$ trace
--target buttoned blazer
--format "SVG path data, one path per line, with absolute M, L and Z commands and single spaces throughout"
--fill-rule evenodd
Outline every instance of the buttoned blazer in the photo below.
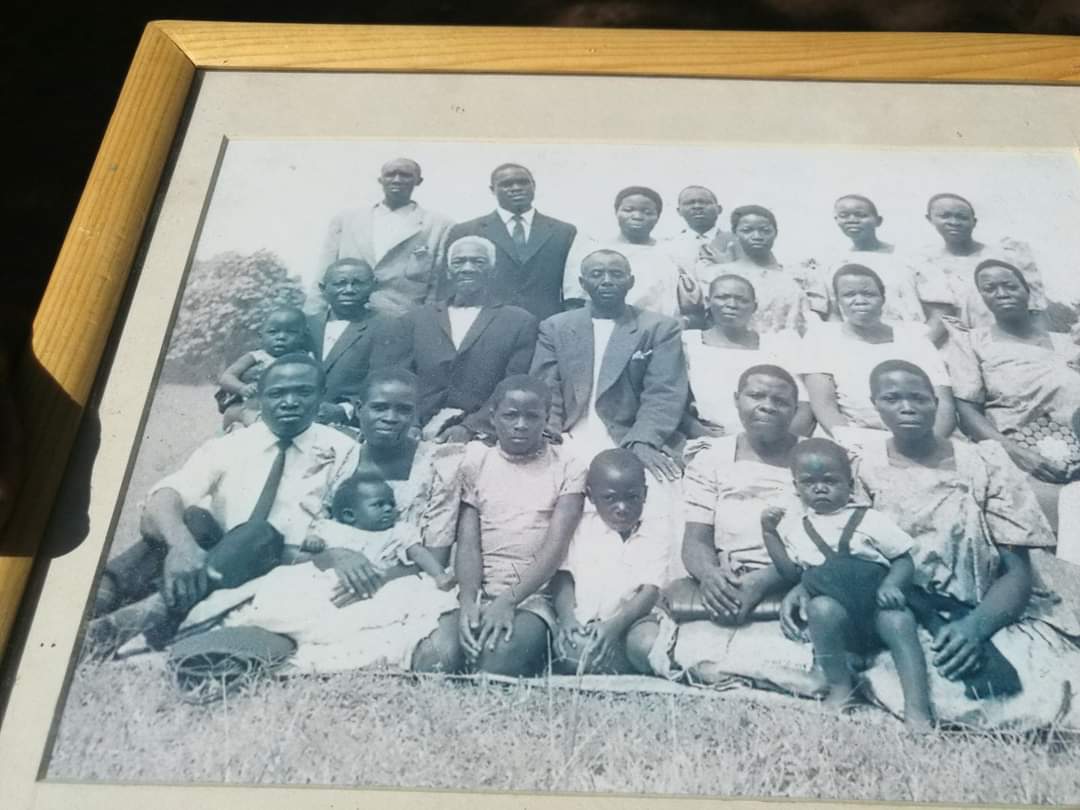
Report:
M 369 303 L 371 309 L 384 314 L 400 316 L 422 304 L 436 299 L 438 273 L 445 263 L 445 251 L 452 221 L 441 215 L 417 205 L 408 217 L 408 225 L 399 232 L 399 240 L 380 257 L 376 256 L 374 237 L 374 205 L 342 211 L 331 220 L 320 257 L 319 278 L 330 264 L 341 258 L 356 258 L 364 260 L 373 268 L 377 285 Z

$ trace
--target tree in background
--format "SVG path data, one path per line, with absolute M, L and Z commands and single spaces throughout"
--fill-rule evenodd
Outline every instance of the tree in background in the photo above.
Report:
M 305 296 L 300 279 L 290 274 L 279 258 L 272 251 L 260 250 L 250 255 L 228 252 L 218 254 L 207 260 L 194 262 L 188 277 L 179 312 L 171 334 L 163 375 L 169 382 L 198 383 L 215 381 L 227 364 L 243 353 L 259 347 L 259 330 L 265 318 L 272 309 L 282 305 L 302 306 Z

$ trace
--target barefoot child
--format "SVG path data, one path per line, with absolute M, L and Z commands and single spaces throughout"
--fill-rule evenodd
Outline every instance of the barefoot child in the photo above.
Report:
M 474 442 L 467 445 L 462 466 L 462 503 L 458 522 L 456 570 L 460 584 L 457 643 L 468 669 L 515 676 L 535 675 L 546 666 L 549 635 L 556 627 L 548 585 L 565 558 L 570 539 L 580 519 L 584 503 L 585 469 L 573 454 L 545 442 L 544 435 L 552 394 L 544 383 L 527 375 L 514 375 L 499 383 L 491 398 L 497 447 Z
M 626 655 L 626 638 L 629 630 L 642 619 L 650 616 L 658 600 L 668 561 L 667 533 L 643 527 L 642 517 L 647 491 L 644 465 L 631 450 L 622 448 L 603 451 L 592 460 L 586 480 L 586 495 L 596 510 L 585 514 L 572 539 L 564 566 L 552 579 L 552 594 L 558 621 L 556 669 L 568 674 L 589 673 L 615 674 L 650 671 L 645 667 L 639 669 Z
M 227 432 L 236 427 L 249 425 L 258 419 L 259 411 L 256 395 L 259 378 L 273 360 L 286 354 L 307 351 L 309 342 L 306 318 L 298 307 L 284 306 L 273 310 L 267 317 L 260 332 L 261 348 L 243 354 L 222 373 L 215 396 L 220 412 L 223 416 L 223 430 Z
M 845 450 L 827 439 L 813 438 L 798 443 L 792 457 L 793 482 L 804 508 L 799 515 L 768 507 L 761 516 L 764 540 L 778 575 L 796 582 L 807 594 L 806 613 L 816 663 L 824 677 L 828 704 L 842 706 L 850 702 L 855 687 L 847 655 L 874 652 L 883 642 L 893 655 L 904 695 L 904 722 L 911 728 L 927 728 L 931 722 L 926 664 L 917 636 L 917 624 L 904 596 L 913 578 L 912 539 L 882 512 L 850 504 L 853 481 L 851 464 Z

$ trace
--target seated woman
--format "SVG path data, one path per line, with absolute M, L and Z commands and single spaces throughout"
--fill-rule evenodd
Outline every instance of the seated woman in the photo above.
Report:
M 691 458 L 683 479 L 685 529 L 681 557 L 689 577 L 674 580 L 665 591 L 673 617 L 679 622 L 733 624 L 749 619 L 742 597 L 771 570 L 771 561 L 762 537 L 760 518 L 763 508 L 773 505 L 795 509 L 798 505 L 790 469 L 791 455 L 798 438 L 790 431 L 797 407 L 797 386 L 792 376 L 780 367 L 759 364 L 744 371 L 739 381 L 736 396 L 743 433 L 711 440 L 710 446 Z M 628 653 L 633 660 L 648 660 L 664 624 L 646 625 L 628 639 Z M 657 674 L 672 675 L 660 666 Z
M 873 201 L 863 195 L 851 194 L 838 198 L 834 205 L 834 219 L 840 230 L 851 242 L 846 249 L 831 256 L 820 265 L 822 283 L 829 288 L 836 270 L 848 264 L 859 264 L 874 270 L 883 281 L 886 292 L 883 316 L 887 321 L 925 323 L 926 315 L 918 296 L 914 272 L 902 253 L 898 252 L 893 244 L 882 241 L 877 234 L 884 220 Z M 841 314 L 834 297 L 830 302 L 833 317 Z
M 1015 267 L 1024 278 L 1030 293 L 1028 307 L 1044 316 L 1048 303 L 1044 290 L 1041 274 L 1026 243 L 1006 237 L 995 244 L 988 244 L 975 240 L 973 233 L 978 221 L 972 204 L 958 194 L 942 193 L 930 197 L 925 217 L 943 239 L 941 246 L 922 253 L 913 260 L 917 292 L 931 322 L 937 322 L 942 316 L 953 319 L 963 329 L 992 325 L 994 318 L 982 299 L 972 288 L 970 281 L 974 268 L 985 259 L 1000 259 Z
M 1031 290 L 1024 274 L 1016 267 L 1001 260 L 991 259 L 981 262 L 974 271 L 975 286 L 995 322 L 976 328 L 952 341 L 958 350 L 949 354 L 960 425 L 973 440 L 993 439 L 1000 442 L 1014 463 L 1028 475 L 1051 526 L 1057 528 L 1058 500 L 1062 487 L 1080 474 L 1080 451 L 1072 427 L 1074 414 L 1080 406 L 1080 374 L 1075 366 L 1080 349 L 1065 335 L 1048 332 L 1031 308 Z
M 1045 587 L 1056 578 L 1076 577 L 1076 572 L 1046 554 L 1055 542 L 1031 489 L 998 442 L 963 443 L 941 438 L 934 431 L 937 398 L 925 372 L 903 361 L 889 361 L 875 368 L 871 377 L 872 397 L 892 438 L 860 461 L 857 474 L 876 508 L 893 518 L 914 539 L 915 583 L 930 593 L 949 597 L 964 607 L 945 617 L 946 623 L 930 637 L 924 636 L 935 708 L 939 720 L 991 726 L 1010 722 L 1029 727 L 1057 721 L 1061 728 L 1080 729 L 1080 710 L 1074 700 L 1069 706 L 1069 680 L 1080 670 L 1080 613 Z M 963 681 L 984 666 L 990 653 L 1003 656 L 1017 671 L 1022 691 L 1013 697 L 971 699 Z M 866 674 L 873 696 L 893 712 L 903 702 L 891 662 L 882 656 Z M 795 604 L 801 599 L 797 593 L 788 600 Z
M 717 275 L 734 273 L 745 277 L 754 285 L 759 305 L 751 323 L 756 332 L 767 333 L 792 330 L 802 335 L 812 323 L 828 317 L 829 305 L 828 293 L 814 273 L 786 270 L 773 255 L 773 248 L 778 232 L 776 218 L 769 209 L 755 205 L 737 207 L 731 214 L 732 228 L 740 249 L 739 259 L 714 264 L 707 258 L 699 259 L 694 272 L 699 285 L 706 287 Z
M 418 569 L 411 565 L 386 566 L 367 558 L 360 550 L 341 548 L 332 536 L 322 537 L 329 549 L 312 557 L 317 568 L 334 571 L 341 583 L 331 600 L 342 616 L 324 628 L 317 645 L 299 645 L 292 664 L 302 670 L 324 672 L 361 668 L 378 664 L 429 671 L 451 669 L 450 652 L 438 645 L 436 630 L 448 606 L 434 578 L 416 576 Z M 359 467 L 377 471 L 389 484 L 399 508 L 395 529 L 405 547 L 420 541 L 441 566 L 448 565 L 458 510 L 458 473 L 463 451 L 462 445 L 437 445 L 417 440 L 410 431 L 417 410 L 418 384 L 415 376 L 406 370 L 384 369 L 370 373 L 356 403 L 356 416 L 363 438 Z M 265 577 L 228 591 L 219 591 L 195 607 L 184 623 L 189 626 L 211 621 L 259 591 L 266 581 Z M 321 611 L 297 603 L 294 617 L 278 617 L 273 630 L 288 635 L 288 621 L 309 629 L 311 616 Z M 225 618 L 227 625 L 260 625 L 259 615 L 243 609 Z M 307 504 L 315 532 L 321 524 L 323 504 Z M 363 626 L 349 620 L 349 607 L 363 601 L 355 615 L 364 617 Z M 382 622 L 373 624 L 367 618 L 379 614 L 385 604 Z M 270 577 L 291 575 L 271 572 Z
M 1075 580 L 1075 570 L 1045 554 L 1053 539 L 1031 492 L 998 443 L 967 444 L 937 437 L 934 432 L 937 401 L 933 386 L 923 370 L 903 361 L 887 361 L 871 372 L 872 397 L 891 436 L 857 464 L 856 482 L 869 496 L 871 506 L 887 515 L 914 540 L 915 584 L 951 607 L 932 635 L 921 633 L 936 720 L 984 728 L 1034 729 L 1054 723 L 1058 729 L 1080 730 L 1080 705 L 1071 700 L 1073 673 L 1080 671 L 1080 616 L 1076 607 L 1048 590 L 1048 582 Z M 763 686 L 812 696 L 815 683 L 808 645 L 789 639 L 804 633 L 806 593 L 796 586 L 783 598 L 779 622 L 761 621 L 734 628 L 701 621 L 680 625 L 672 659 L 710 683 L 735 676 Z M 896 715 L 901 712 L 904 696 L 890 655 L 871 658 L 860 678 L 869 698 Z M 1007 697 L 968 696 L 969 682 L 989 661 L 1003 658 L 1013 667 L 1022 691 Z
M 742 430 L 735 395 L 739 378 L 752 365 L 771 364 L 785 368 L 794 367 L 801 343 L 793 333 L 759 333 L 749 326 L 758 306 L 754 286 L 746 279 L 736 274 L 723 274 L 713 279 L 708 290 L 708 328 L 701 331 L 687 330 L 682 334 L 691 389 L 692 409 L 680 427 L 689 439 L 709 436 L 734 435 Z M 814 424 L 806 392 L 796 378 L 798 406 L 791 427 L 792 433 L 808 436 Z
M 904 359 L 927 370 L 941 404 L 937 412 L 936 434 L 944 438 L 951 434 L 955 425 L 952 391 L 944 362 L 930 340 L 925 324 L 893 323 L 882 320 L 882 314 L 887 297 L 884 282 L 875 272 L 860 264 L 848 264 L 838 269 L 831 282 L 843 321 L 821 325 L 814 333 L 812 352 L 805 352 L 801 368 L 815 418 L 827 433 L 849 449 L 884 435 L 885 427 L 871 401 L 866 381 L 875 366 L 888 359 Z
M 563 296 L 568 307 L 582 307 L 589 299 L 580 284 L 581 264 L 585 257 L 598 250 L 614 250 L 626 257 L 630 263 L 635 282 L 626 300 L 627 304 L 671 317 L 680 317 L 679 292 L 680 278 L 684 273 L 670 252 L 669 246 L 654 239 L 651 235 L 663 210 L 662 197 L 650 187 L 633 186 L 621 190 L 615 197 L 615 212 L 619 233 L 608 239 L 593 239 L 583 236 L 577 238 L 569 253 L 565 270 Z M 692 286 L 692 279 L 686 275 L 687 283 Z
M 492 418 L 498 442 L 493 448 L 477 442 L 468 443 L 461 469 L 461 508 L 457 531 L 456 573 L 460 584 L 459 609 L 447 614 L 440 626 L 438 645 L 453 652 L 454 668 L 514 676 L 536 675 L 547 665 L 549 644 L 557 622 L 548 585 L 567 555 L 567 548 L 583 512 L 586 465 L 559 447 L 547 443 L 544 436 L 552 394 L 543 382 L 523 374 L 503 379 L 492 395 Z

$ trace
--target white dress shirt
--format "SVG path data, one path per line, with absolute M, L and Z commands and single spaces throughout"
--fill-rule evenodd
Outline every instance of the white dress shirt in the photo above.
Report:
M 322 352 L 322 358 L 325 359 L 350 323 L 350 321 L 342 319 L 332 319 L 328 318 L 325 324 L 324 330 Z
M 278 452 L 278 439 L 262 421 L 209 440 L 200 446 L 177 471 L 160 480 L 149 493 L 167 488 L 176 491 L 185 507 L 202 506 L 207 508 L 226 532 L 249 520 Z M 283 534 L 286 544 L 299 545 L 314 519 L 320 517 L 337 486 L 356 470 L 359 456 L 359 444 L 340 431 L 320 424 L 314 424 L 293 439 L 286 452 L 282 476 L 268 521 Z
M 517 215 L 498 206 L 496 211 L 506 227 L 508 233 L 512 240 L 513 234 L 514 224 L 513 220 L 515 216 L 520 216 L 523 224 L 526 244 L 530 236 L 533 219 L 535 215 L 535 209 L 531 208 L 519 215 Z
M 455 349 L 459 349 L 464 338 L 481 311 L 481 307 L 477 306 L 466 307 L 449 305 L 446 309 L 450 324 L 450 336 Z
M 646 520 L 625 540 L 605 523 L 597 512 L 585 512 L 571 541 L 562 569 L 571 573 L 575 580 L 576 616 L 580 623 L 611 619 L 642 585 L 660 587 L 665 583 L 669 551 L 668 534 L 664 526 Z
M 602 361 L 616 324 L 613 319 L 592 318 L 591 322 L 593 327 L 594 343 L 591 392 L 587 409 L 579 421 L 566 432 L 572 439 L 573 447 L 589 457 L 601 451 L 616 446 L 601 418 L 596 415 L 595 406 L 598 394 L 598 384 Z

